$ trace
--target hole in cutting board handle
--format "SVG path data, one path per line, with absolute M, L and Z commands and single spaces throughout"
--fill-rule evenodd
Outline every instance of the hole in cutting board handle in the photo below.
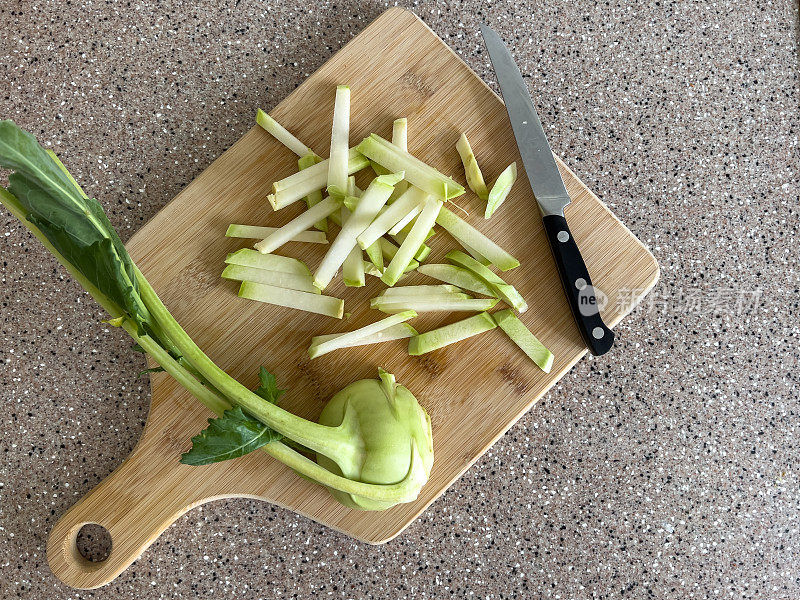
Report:
M 85 559 L 91 563 L 97 564 L 106 561 L 110 555 L 112 550 L 112 539 L 108 529 L 97 523 L 87 523 L 80 528 L 77 534 L 75 542 L 78 553 Z

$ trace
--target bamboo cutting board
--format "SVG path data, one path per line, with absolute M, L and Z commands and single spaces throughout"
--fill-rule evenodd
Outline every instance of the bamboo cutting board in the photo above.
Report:
M 490 221 L 483 220 L 481 202 L 469 192 L 455 201 L 470 212 L 469 221 L 516 256 L 523 265 L 503 276 L 525 296 L 531 308 L 521 318 L 557 357 L 551 374 L 544 374 L 498 329 L 421 357 L 408 357 L 406 340 L 338 351 L 310 362 L 306 352 L 312 335 L 353 330 L 385 315 L 369 309 L 369 300 L 385 287 L 370 276 L 365 288 L 345 288 L 339 277 L 324 293 L 344 298 L 349 317 L 343 321 L 237 298 L 237 284 L 219 278 L 226 254 L 252 242 L 223 237 L 229 222 L 280 226 L 300 212 L 302 203 L 274 214 L 265 199 L 273 181 L 297 171 L 297 157 L 256 126 L 209 167 L 129 241 L 128 250 L 180 323 L 217 364 L 248 386 L 256 386 L 258 366 L 265 365 L 288 391 L 281 405 L 305 418 L 316 419 L 324 403 L 337 391 L 355 380 L 374 377 L 382 365 L 415 394 L 432 417 L 436 463 L 418 501 L 375 514 L 344 509 L 322 488 L 303 479 L 262 452 L 204 468 L 179 465 L 178 458 L 211 414 L 165 374 L 152 375 L 152 406 L 142 439 L 125 462 L 64 515 L 52 530 L 47 556 L 53 572 L 70 586 L 89 588 L 106 584 L 136 559 L 169 525 L 191 508 L 217 498 L 250 497 L 270 501 L 371 544 L 391 540 L 421 513 L 585 353 L 562 290 L 527 178 L 522 172 L 508 200 Z M 373 131 L 389 138 L 393 118 L 409 117 L 409 151 L 466 184 L 454 142 L 466 131 L 489 182 L 513 160 L 522 165 L 502 101 L 412 13 L 393 8 L 382 15 L 273 110 L 274 117 L 318 153 L 327 156 L 335 85 L 348 83 L 352 89 L 351 146 Z M 610 300 L 602 315 L 610 326 L 616 324 L 632 307 L 615 302 L 621 289 L 648 291 L 659 277 L 653 256 L 570 171 L 558 162 L 573 201 L 566 213 L 594 281 Z M 95 522 L 109 530 L 113 547 L 107 561 L 88 563 L 77 551 L 75 540 L 80 527 Z M 279 252 L 305 260 L 313 270 L 319 263 L 327 246 L 290 243 Z M 427 262 L 443 262 L 444 253 L 459 246 L 442 230 L 428 242 L 434 250 Z M 415 320 L 412 325 L 423 331 L 467 316 L 431 314 Z M 416 273 L 402 283 L 436 283 Z

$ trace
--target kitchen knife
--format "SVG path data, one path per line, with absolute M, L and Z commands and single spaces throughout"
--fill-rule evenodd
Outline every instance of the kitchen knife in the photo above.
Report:
M 564 209 L 571 201 L 562 179 L 526 85 L 512 56 L 497 33 L 483 24 L 481 30 L 492 64 L 494 68 L 526 172 L 543 218 L 544 227 L 571 310 L 585 344 L 594 355 L 601 355 L 609 351 L 613 343 L 614 334 L 604 323 L 600 315 L 596 294 L 585 264 L 564 216 Z

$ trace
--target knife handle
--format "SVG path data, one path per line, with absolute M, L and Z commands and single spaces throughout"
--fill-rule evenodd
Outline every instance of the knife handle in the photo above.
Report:
M 588 271 L 577 245 L 567 225 L 566 219 L 559 215 L 548 215 L 543 217 L 544 226 L 552 251 L 566 296 L 580 333 L 588 349 L 595 355 L 599 356 L 609 351 L 613 343 L 614 334 L 604 323 L 600 315 L 597 301 Z

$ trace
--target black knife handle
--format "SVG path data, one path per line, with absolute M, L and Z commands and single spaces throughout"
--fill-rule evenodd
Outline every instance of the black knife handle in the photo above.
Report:
M 567 299 L 579 330 L 586 345 L 593 354 L 599 356 L 609 351 L 613 344 L 614 334 L 604 323 L 600 315 L 597 300 L 588 271 L 575 241 L 567 225 L 566 219 L 559 215 L 548 215 L 543 217 L 544 226 L 552 251 Z

